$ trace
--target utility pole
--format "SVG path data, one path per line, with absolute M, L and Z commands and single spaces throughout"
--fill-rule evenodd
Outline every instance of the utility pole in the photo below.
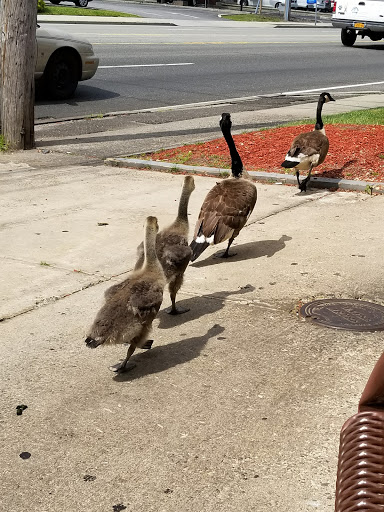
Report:
M 37 0 L 1 0 L 1 14 L 0 85 L 1 91 L 0 108 L 1 132 L 6 143 L 10 149 L 32 149 L 34 145 L 34 74 L 36 59 L 36 40 Z
M 285 2 L 284 17 L 284 21 L 290 21 L 291 15 L 291 0 L 286 0 Z

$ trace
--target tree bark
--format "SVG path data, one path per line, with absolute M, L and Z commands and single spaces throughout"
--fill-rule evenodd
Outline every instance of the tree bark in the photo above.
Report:
M 0 66 L 0 85 L 1 89 L 0 108 L 1 131 L 5 141 L 10 149 L 32 149 L 34 145 L 34 74 L 36 59 L 36 38 L 37 0 L 1 0 L 1 43 Z

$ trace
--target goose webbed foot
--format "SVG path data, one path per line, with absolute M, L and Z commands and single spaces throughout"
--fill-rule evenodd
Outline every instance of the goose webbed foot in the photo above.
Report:
M 233 252 L 230 255 L 228 251 L 229 250 L 227 250 L 222 253 L 216 254 L 213 256 L 216 258 L 229 258 L 237 255 L 237 253 Z
M 125 373 L 132 370 L 133 369 L 137 366 L 135 363 L 131 362 L 129 363 L 125 361 L 121 362 L 109 367 L 109 369 L 113 372 L 117 374 L 120 374 Z
M 108 368 L 112 371 L 118 374 L 124 373 L 129 371 L 135 368 L 136 364 L 134 363 L 128 363 L 129 360 L 136 348 L 138 341 L 136 337 L 134 340 L 132 340 L 130 345 L 128 349 L 126 358 L 120 363 L 118 363 Z
M 306 192 L 307 190 L 307 186 L 311 178 L 311 172 L 312 168 L 311 168 L 306 178 L 304 179 L 300 182 L 299 176 L 299 172 L 297 170 L 296 175 L 298 183 L 298 187 L 300 190 L 300 192 Z
M 310 178 L 310 176 L 307 176 L 299 185 L 300 191 L 302 192 L 306 192 L 307 190 L 307 186 L 309 182 Z
M 154 340 L 147 340 L 140 348 L 144 350 L 148 350 L 152 348 L 152 343 L 153 345 Z
M 219 254 L 215 254 L 214 257 L 219 258 L 227 258 L 232 257 L 237 255 L 237 253 L 231 252 L 233 253 L 229 254 L 229 250 L 233 241 L 235 237 L 231 237 L 229 240 L 227 248 L 224 252 L 224 253 Z
M 173 315 L 179 315 L 187 312 L 190 311 L 190 308 L 184 308 L 180 306 L 176 307 L 177 306 L 171 306 L 163 310 L 168 314 Z

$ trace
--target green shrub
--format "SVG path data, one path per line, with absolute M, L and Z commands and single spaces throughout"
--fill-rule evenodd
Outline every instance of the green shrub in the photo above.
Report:
M 37 0 L 37 12 L 40 13 L 44 12 L 46 8 L 44 1 L 45 0 Z

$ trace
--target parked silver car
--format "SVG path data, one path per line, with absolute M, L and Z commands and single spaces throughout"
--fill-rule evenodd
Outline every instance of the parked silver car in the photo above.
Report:
M 99 62 L 99 58 L 95 56 L 92 45 L 87 41 L 58 30 L 42 28 L 38 25 L 36 33 L 37 37 L 37 60 L 35 70 L 35 77 L 37 88 L 52 99 L 66 99 L 73 95 L 79 82 L 85 80 L 92 78 L 96 72 Z

